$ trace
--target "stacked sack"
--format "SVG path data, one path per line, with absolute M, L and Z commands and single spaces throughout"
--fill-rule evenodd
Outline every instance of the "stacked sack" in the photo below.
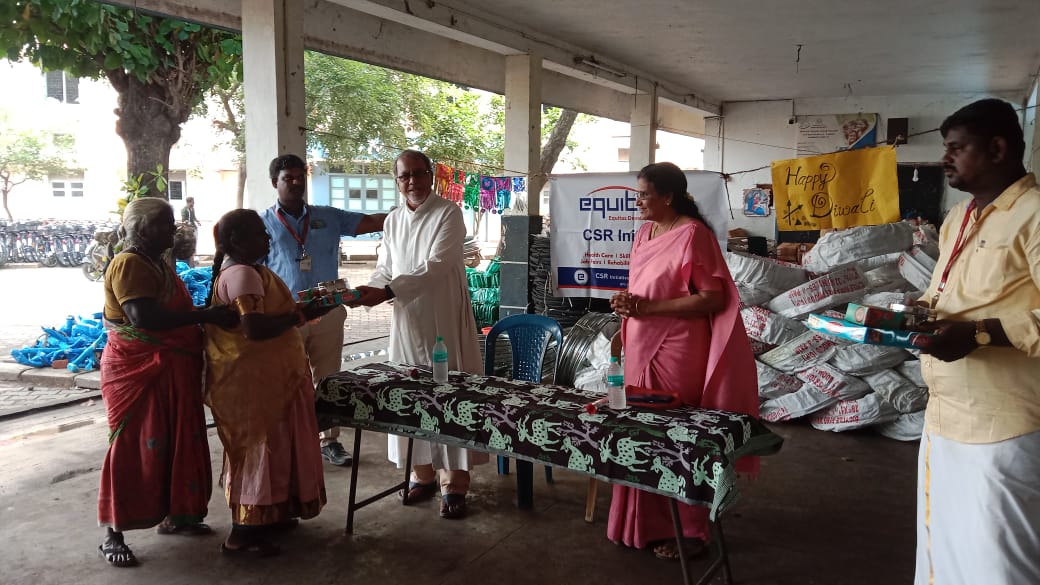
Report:
M 900 440 L 917 440 L 923 428 L 923 413 L 928 396 L 914 351 L 885 346 L 856 344 L 807 329 L 803 321 L 811 312 L 843 318 L 847 302 L 884 307 L 917 299 L 928 285 L 938 254 L 938 236 L 934 227 L 900 223 L 859 227 L 826 233 L 803 257 L 801 265 L 731 252 L 726 257 L 742 303 L 741 314 L 757 361 L 761 418 L 775 422 L 808 416 L 813 428 L 838 432 L 872 426 L 886 436 Z
M 471 301 L 478 328 L 490 327 L 498 321 L 500 301 L 500 266 L 499 259 L 495 258 L 489 264 L 486 270 L 482 271 L 471 267 L 466 267 L 467 278 Z

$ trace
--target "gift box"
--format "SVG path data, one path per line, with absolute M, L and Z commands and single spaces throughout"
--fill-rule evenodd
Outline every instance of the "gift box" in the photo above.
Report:
M 853 303 L 849 303 L 844 317 L 845 321 L 869 327 L 891 330 L 901 330 L 906 329 L 906 315 L 884 308 Z
M 861 343 L 913 349 L 919 349 L 928 347 L 934 338 L 934 334 L 899 330 L 892 330 L 872 327 L 811 313 L 806 321 L 807 327 L 811 330 L 827 334 L 857 343 Z
M 305 303 L 313 303 L 319 306 L 333 306 L 347 304 L 359 298 L 361 293 L 355 289 L 351 289 L 344 279 L 336 279 L 338 280 L 323 282 L 313 287 L 296 293 L 299 301 Z

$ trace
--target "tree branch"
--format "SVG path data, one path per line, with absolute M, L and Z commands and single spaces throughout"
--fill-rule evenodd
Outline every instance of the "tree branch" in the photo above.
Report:
M 575 110 L 563 109 L 560 117 L 554 126 L 546 143 L 541 152 L 539 162 L 539 176 L 529 177 L 528 194 L 539 194 L 546 181 L 546 177 L 552 170 L 560 154 L 566 145 L 566 141 L 578 114 Z

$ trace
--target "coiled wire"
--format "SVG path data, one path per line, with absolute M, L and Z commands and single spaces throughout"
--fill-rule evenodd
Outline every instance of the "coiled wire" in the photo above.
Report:
M 590 312 L 579 319 L 566 333 L 562 347 L 560 351 L 555 383 L 561 385 L 573 385 L 577 372 L 590 365 L 588 357 L 597 336 L 601 333 L 609 340 L 620 328 L 620 319 L 615 313 L 602 313 Z

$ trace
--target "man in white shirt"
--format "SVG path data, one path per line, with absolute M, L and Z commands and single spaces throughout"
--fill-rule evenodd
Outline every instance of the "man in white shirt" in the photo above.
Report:
M 432 193 L 434 175 L 432 161 L 421 151 L 404 150 L 395 161 L 395 176 L 399 190 L 406 199 L 405 204 L 388 213 L 384 228 L 384 238 L 375 272 L 368 286 L 358 287 L 362 295 L 356 304 L 372 306 L 394 298 L 389 354 L 390 361 L 430 367 L 432 349 L 438 336 L 442 337 L 448 349 L 450 370 L 482 374 L 482 361 L 477 340 L 477 328 L 469 296 L 463 256 L 463 242 L 466 232 L 461 211 L 457 205 Z M 433 497 L 437 490 L 437 469 L 442 470 L 440 481 L 442 496 L 440 513 L 443 518 L 462 518 L 466 512 L 466 495 L 470 482 L 469 467 L 489 461 L 488 454 L 416 440 L 413 449 L 413 466 L 407 501 L 421 501 Z M 400 467 L 404 466 L 407 438 L 390 435 L 388 457 Z

